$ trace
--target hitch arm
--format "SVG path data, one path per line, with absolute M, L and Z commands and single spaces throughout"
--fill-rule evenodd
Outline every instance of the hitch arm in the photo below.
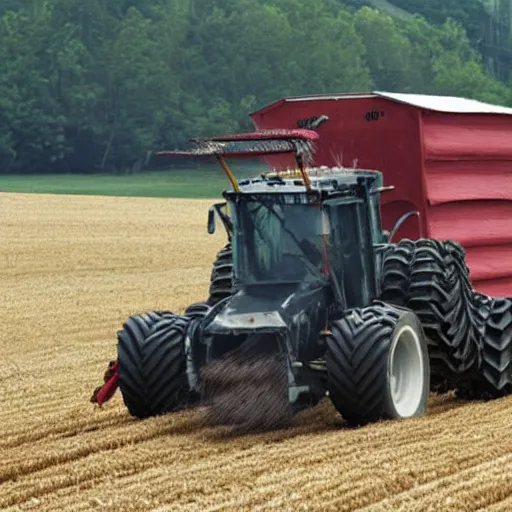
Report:
M 110 361 L 108 368 L 104 375 L 104 384 L 100 386 L 95 389 L 91 398 L 90 401 L 97 404 L 101 407 L 105 403 L 111 399 L 115 393 L 118 387 L 118 361 Z

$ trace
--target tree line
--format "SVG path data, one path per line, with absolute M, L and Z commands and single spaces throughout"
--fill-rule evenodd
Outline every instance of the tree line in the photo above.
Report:
M 114 172 L 142 168 L 152 151 L 180 146 L 190 137 L 252 128 L 248 112 L 286 95 L 377 90 L 458 95 L 506 105 L 512 104 L 512 89 L 488 75 L 462 23 L 449 19 L 433 25 L 420 15 L 400 20 L 372 8 L 341 3 L 336 0 L 86 0 L 4 0 L 0 13 L 0 173 L 91 172 Z

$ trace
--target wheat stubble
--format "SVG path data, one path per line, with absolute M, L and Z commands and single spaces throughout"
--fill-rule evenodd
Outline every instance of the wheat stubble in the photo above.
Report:
M 63 510 L 274 510 L 463 511 L 478 510 L 507 511 L 512 507 L 512 398 L 488 403 L 464 404 L 448 396 L 431 398 L 428 415 L 423 419 L 374 425 L 358 430 L 344 429 L 329 402 L 299 416 L 291 429 L 242 437 L 224 437 L 220 429 L 203 427 L 194 411 L 139 422 L 129 417 L 118 395 L 100 411 L 87 401 L 111 358 L 115 357 L 115 333 L 129 314 L 151 309 L 169 309 L 180 312 L 190 303 L 206 298 L 212 258 L 225 242 L 222 232 L 210 237 L 204 228 L 209 201 L 0 194 L 0 271 L 2 276 L 0 346 L 0 509 Z

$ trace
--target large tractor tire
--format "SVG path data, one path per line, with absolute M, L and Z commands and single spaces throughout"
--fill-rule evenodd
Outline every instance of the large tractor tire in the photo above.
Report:
M 188 393 L 188 383 L 186 371 L 186 358 L 185 341 L 190 320 L 186 317 L 166 313 L 162 315 L 139 315 L 130 317 L 125 323 L 118 337 L 119 386 L 126 406 L 131 414 L 140 419 L 167 413 L 187 405 Z
M 430 371 L 427 344 L 419 319 L 410 311 L 400 310 L 385 304 L 381 304 L 361 309 L 352 310 L 348 315 L 334 322 L 331 330 L 332 334 L 328 335 L 326 360 L 329 385 L 329 395 L 337 410 L 350 425 L 362 425 L 382 419 L 391 419 L 421 416 L 425 413 L 430 387 Z
M 231 243 L 228 243 L 222 250 L 217 253 L 211 273 L 208 303 L 212 306 L 227 297 L 231 296 L 233 291 L 233 256 Z
M 509 394 L 512 390 L 512 299 L 508 298 L 497 298 L 492 300 L 489 317 L 486 322 L 485 336 L 483 341 L 482 362 L 482 374 L 490 384 L 496 397 Z
M 436 379 L 446 373 L 447 368 L 454 374 L 459 374 L 478 367 L 485 324 L 485 313 L 479 305 L 475 304 L 474 293 L 469 278 L 469 270 L 465 262 L 465 251 L 457 242 L 422 239 L 413 241 L 404 239 L 398 242 L 393 249 L 386 253 L 383 263 L 380 299 L 388 303 L 406 307 L 417 313 L 431 346 L 429 351 Z
M 512 298 L 501 298 L 491 299 L 481 294 L 475 293 L 475 302 L 485 314 L 485 333 L 483 337 L 481 361 L 479 369 L 472 374 L 469 386 L 457 393 L 459 397 L 465 399 L 482 399 L 487 400 L 509 395 L 512 391 Z

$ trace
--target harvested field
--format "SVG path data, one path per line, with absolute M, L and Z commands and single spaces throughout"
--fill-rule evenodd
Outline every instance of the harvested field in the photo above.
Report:
M 403 422 L 387 422 L 355 430 L 346 429 L 328 401 L 298 417 L 291 429 L 240 437 L 225 437 L 220 429 L 201 426 L 194 411 L 141 421 L 130 418 L 119 394 L 101 410 L 88 403 L 93 389 L 99 384 L 108 361 L 115 357 L 115 333 L 129 314 L 161 307 L 181 312 L 188 304 L 206 298 L 211 261 L 224 242 L 224 234 L 206 235 L 206 212 L 211 201 L 0 194 L 0 271 L 2 275 L 0 357 L 0 510 L 63 510 L 254 511 L 258 510 L 407 511 L 512 511 L 512 397 L 487 403 L 462 403 L 447 396 L 431 398 L 427 417 Z

